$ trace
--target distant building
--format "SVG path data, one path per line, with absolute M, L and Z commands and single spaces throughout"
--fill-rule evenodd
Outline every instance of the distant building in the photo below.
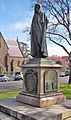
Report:
M 20 71 L 21 69 L 20 64 L 21 66 L 24 62 L 24 59 L 22 54 L 19 48 L 17 41 L 13 40 L 5 40 L 2 34 L 1 33 L 0 31 L 0 74 L 2 72 L 6 72 L 6 71 L 10 72 L 13 71 L 11 72 L 16 71 Z
M 6 40 L 7 45 L 9 49 L 8 50 L 8 54 L 9 56 L 8 61 L 9 59 L 8 66 L 9 71 L 20 71 L 22 69 L 20 67 L 24 61 L 24 59 L 18 45 L 17 41 L 13 40 Z
M 9 58 L 8 51 L 9 49 L 5 40 L 0 31 L 0 73 L 3 71 L 8 71 L 8 56 Z

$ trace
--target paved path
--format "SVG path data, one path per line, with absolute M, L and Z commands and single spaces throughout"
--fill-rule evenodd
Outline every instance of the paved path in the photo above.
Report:
M 14 81 L 4 82 L 0 82 L 0 91 L 4 91 L 16 89 L 22 88 L 23 82 L 22 80 L 18 81 Z

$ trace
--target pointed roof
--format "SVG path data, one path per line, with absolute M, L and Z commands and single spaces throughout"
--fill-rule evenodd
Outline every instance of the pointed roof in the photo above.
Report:
M 23 57 L 18 45 L 17 41 L 15 40 L 6 40 L 7 45 L 9 49 L 8 52 L 10 56 L 15 57 Z
M 7 49 L 8 47 L 8 46 L 1 32 L 0 31 L 0 35 L 4 41 L 5 45 L 6 43 Z

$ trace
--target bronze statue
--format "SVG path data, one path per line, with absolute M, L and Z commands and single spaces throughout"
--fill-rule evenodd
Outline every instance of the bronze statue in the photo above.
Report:
M 40 58 L 44 58 L 48 56 L 47 48 L 46 39 L 46 32 L 48 21 L 47 17 L 46 17 L 45 13 L 42 12 L 42 6 L 40 4 L 36 4 L 35 6 L 35 10 L 34 15 L 32 20 L 31 29 L 31 53 L 32 57 Z

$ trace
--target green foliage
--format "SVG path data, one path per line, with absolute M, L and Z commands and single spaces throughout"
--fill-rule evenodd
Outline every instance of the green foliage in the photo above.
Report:
M 0 98 L 9 98 L 16 97 L 19 93 L 21 90 L 19 88 L 18 90 L 6 91 L 4 91 L 0 92 Z
M 67 98 L 71 98 L 71 84 L 64 84 L 60 85 L 60 90 Z

